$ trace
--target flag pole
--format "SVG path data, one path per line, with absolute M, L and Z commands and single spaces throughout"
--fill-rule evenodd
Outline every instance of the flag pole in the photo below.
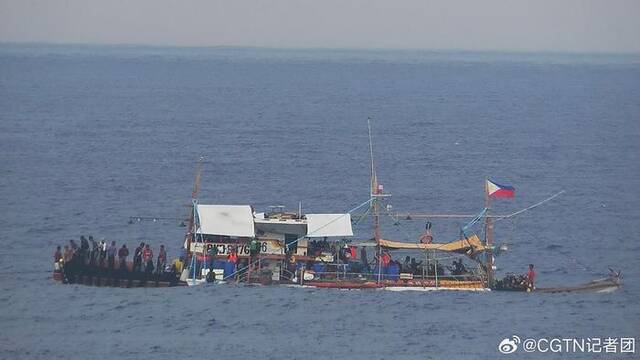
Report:
M 486 255 L 487 257 L 486 261 L 487 271 L 487 286 L 490 288 L 493 284 L 493 264 L 493 222 L 492 218 L 489 214 L 491 207 L 491 199 L 489 193 L 488 181 L 488 177 L 486 177 L 484 187 L 485 185 L 485 206 L 486 210 L 485 223 L 485 242 L 487 249 Z
M 379 284 L 381 280 L 381 266 L 382 248 L 380 245 L 380 241 L 381 237 L 380 232 L 379 207 L 379 200 L 378 195 L 380 194 L 374 162 L 371 126 L 371 117 L 367 117 L 369 144 L 371 167 L 371 180 L 370 199 L 372 199 L 371 203 L 374 231 L 374 238 L 377 245 L 378 257 L 378 261 L 377 268 L 378 266 L 377 283 Z

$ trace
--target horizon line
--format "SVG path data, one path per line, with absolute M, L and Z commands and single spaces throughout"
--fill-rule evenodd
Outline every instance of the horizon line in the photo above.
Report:
M 27 46 L 41 45 L 52 46 L 82 46 L 105 47 L 124 47 L 157 48 L 208 49 L 246 49 L 292 51 L 290 50 L 307 51 L 352 51 L 354 52 L 381 51 L 416 52 L 469 53 L 519 54 L 526 55 L 542 54 L 557 55 L 581 55 L 602 56 L 606 55 L 613 56 L 640 56 L 640 51 L 627 51 L 575 50 L 536 50 L 514 49 L 479 49 L 433 48 L 373 47 L 332 47 L 316 46 L 312 47 L 302 46 L 269 46 L 247 45 L 231 45 L 227 44 L 213 45 L 187 45 L 165 44 L 141 43 L 114 43 L 70 42 L 26 41 L 6 41 L 0 40 L 0 46 L 10 45 Z

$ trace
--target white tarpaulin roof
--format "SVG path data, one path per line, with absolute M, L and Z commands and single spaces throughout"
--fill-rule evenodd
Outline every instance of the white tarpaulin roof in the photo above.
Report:
M 197 232 L 201 234 L 245 237 L 255 237 L 253 217 L 251 207 L 247 205 L 198 205 L 197 207 L 199 218 L 200 228 Z
M 307 224 L 307 237 L 326 237 L 353 236 L 353 232 L 351 224 L 351 219 L 350 214 L 306 214 Z

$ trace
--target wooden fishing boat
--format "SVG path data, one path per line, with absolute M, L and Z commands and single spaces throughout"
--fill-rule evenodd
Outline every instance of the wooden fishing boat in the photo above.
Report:
M 192 192 L 191 209 L 183 245 L 186 254 L 180 261 L 185 267 L 168 274 L 155 275 L 96 268 L 73 273 L 71 282 L 100 286 L 134 287 L 151 286 L 175 286 L 232 283 L 261 284 L 265 285 L 280 284 L 309 287 L 343 289 L 382 289 L 396 291 L 486 291 L 492 290 L 517 291 L 534 291 L 530 284 L 514 276 L 495 280 L 493 228 L 494 222 L 516 216 L 554 199 L 560 192 L 538 203 L 508 215 L 490 214 L 491 206 L 489 186 L 496 184 L 485 179 L 485 206 L 477 215 L 417 214 L 394 214 L 389 211 L 388 195 L 378 180 L 373 155 L 371 127 L 369 122 L 369 144 L 371 163 L 370 198 L 345 213 L 331 214 L 303 214 L 300 205 L 297 212 L 288 212 L 281 206 L 271 207 L 263 212 L 257 212 L 249 205 L 199 204 L 198 199 L 203 160 L 199 160 Z M 397 224 L 400 219 L 468 218 L 469 222 L 461 229 L 459 238 L 445 243 L 434 243 L 430 224 L 427 220 L 425 232 L 414 243 L 388 239 L 382 236 L 381 219 L 383 211 Z M 534 289 L 537 292 L 609 291 L 620 286 L 619 276 L 614 279 L 603 279 L 575 287 Z M 352 215 L 359 211 L 371 217 L 373 228 L 373 238 L 362 241 L 354 240 L 354 236 Z M 474 233 L 473 228 L 482 226 L 484 240 Z M 53 279 L 69 282 L 69 276 L 63 276 L 58 272 Z M 402 264 L 397 257 L 402 255 L 407 256 Z M 442 264 L 453 259 L 452 267 Z
M 374 164 L 370 127 L 369 127 L 371 158 L 371 195 L 368 200 L 343 214 L 303 214 L 300 209 L 296 212 L 287 212 L 281 207 L 273 207 L 268 211 L 257 214 L 250 205 L 200 205 L 197 200 L 201 170 L 199 164 L 194 185 L 188 230 L 184 242 L 189 265 L 180 278 L 194 285 L 206 283 L 206 278 L 215 283 L 222 281 L 269 284 L 294 284 L 321 288 L 362 289 L 394 288 L 398 290 L 416 289 L 457 290 L 489 290 L 492 271 L 492 256 L 487 264 L 483 260 L 492 248 L 491 238 L 483 242 L 477 235 L 464 233 L 460 239 L 445 243 L 409 243 L 384 239 L 381 235 L 380 221 L 382 202 L 389 196 L 378 182 Z M 353 241 L 352 216 L 357 210 L 366 210 L 373 219 L 374 237 L 369 241 Z M 455 257 L 467 258 L 474 266 L 466 269 L 457 273 L 444 274 L 437 254 L 446 254 L 447 258 Z M 396 253 L 416 253 L 419 259 L 424 258 L 418 265 L 384 262 L 385 254 Z M 375 259 L 370 262 L 367 250 L 372 251 Z M 234 262 L 225 261 L 233 256 Z M 258 249 L 251 250 L 256 242 Z
M 589 292 L 606 293 L 616 291 L 622 284 L 621 279 L 617 276 L 611 276 L 611 277 L 600 279 L 594 280 L 587 283 L 575 286 L 561 287 L 537 288 L 535 290 L 536 292 L 545 293 L 560 293 L 583 292 Z

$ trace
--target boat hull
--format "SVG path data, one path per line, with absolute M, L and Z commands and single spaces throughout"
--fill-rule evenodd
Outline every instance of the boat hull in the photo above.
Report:
M 491 290 L 484 286 L 483 282 L 479 281 L 443 281 L 437 284 L 432 281 L 384 281 L 380 282 L 370 281 L 310 281 L 305 283 L 306 286 L 320 288 L 353 289 L 383 289 L 393 291 L 444 291 L 448 290 L 455 291 L 486 291 Z

